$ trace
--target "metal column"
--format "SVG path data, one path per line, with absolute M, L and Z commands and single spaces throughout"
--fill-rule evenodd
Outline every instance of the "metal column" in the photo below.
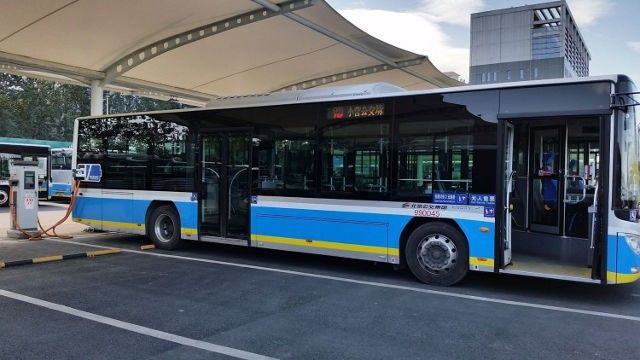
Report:
M 100 86 L 100 80 L 92 80 L 91 83 L 91 116 L 103 115 L 103 98 L 104 90 L 102 86 Z

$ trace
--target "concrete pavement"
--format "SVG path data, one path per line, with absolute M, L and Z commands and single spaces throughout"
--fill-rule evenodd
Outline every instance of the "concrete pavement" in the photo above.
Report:
M 150 330 L 198 342 L 276 358 L 314 359 L 357 358 L 375 359 L 391 358 L 464 359 L 468 358 L 525 359 L 623 359 L 640 357 L 638 330 L 640 323 L 640 284 L 603 287 L 595 285 L 521 277 L 474 273 L 455 288 L 435 288 L 418 283 L 406 271 L 395 271 L 389 266 L 344 259 L 208 244 L 191 244 L 178 251 L 136 251 L 147 241 L 143 237 L 104 234 L 76 238 L 80 244 L 123 248 L 134 252 L 92 259 L 86 259 L 0 270 L 0 289 L 90 314 L 86 318 L 0 295 L 0 358 L 230 358 L 220 353 L 153 336 Z M 143 329 L 118 328 L 95 320 L 93 316 L 120 321 Z M 84 245 L 43 241 L 48 247 Z M 609 317 L 605 314 L 621 315 L 628 318 Z
M 40 201 L 38 212 L 41 224 L 46 228 L 50 227 L 63 217 L 69 204 L 46 201 Z M 75 223 L 71 220 L 71 215 L 67 220 L 57 228 L 57 233 L 67 235 L 81 234 L 89 228 L 86 225 Z M 0 208 L 0 241 L 7 239 L 7 231 L 10 227 L 10 214 L 7 207 Z

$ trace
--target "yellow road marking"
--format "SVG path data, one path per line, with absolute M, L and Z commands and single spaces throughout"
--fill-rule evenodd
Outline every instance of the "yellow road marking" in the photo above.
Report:
M 63 260 L 63 256 L 61 255 L 54 255 L 56 256 L 51 256 L 37 257 L 32 259 L 32 262 L 35 264 L 49 262 L 55 261 L 59 261 Z
M 106 250 L 101 250 L 91 251 L 87 252 L 87 256 L 90 257 L 100 256 L 103 255 L 119 253 L 123 250 L 119 249 L 104 249 Z

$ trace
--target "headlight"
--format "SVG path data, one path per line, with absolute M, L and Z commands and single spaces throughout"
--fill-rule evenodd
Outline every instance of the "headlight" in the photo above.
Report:
M 624 234 L 624 237 L 628 245 L 636 255 L 640 256 L 640 236 L 636 235 L 628 234 Z

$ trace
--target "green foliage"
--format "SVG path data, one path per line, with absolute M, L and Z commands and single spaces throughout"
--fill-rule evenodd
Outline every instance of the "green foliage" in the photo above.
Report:
M 174 102 L 164 101 L 137 96 L 124 95 L 116 92 L 105 92 L 105 108 L 104 110 L 105 114 L 127 113 L 149 111 L 154 111 L 176 109 L 182 108 L 187 106 Z
M 73 125 L 75 118 L 90 115 L 90 89 L 85 87 L 65 84 L 0 73 L 0 136 L 52 140 L 71 141 L 73 134 Z M 125 113 L 182 108 L 181 104 L 136 96 L 123 95 L 118 93 L 105 92 L 105 113 Z

